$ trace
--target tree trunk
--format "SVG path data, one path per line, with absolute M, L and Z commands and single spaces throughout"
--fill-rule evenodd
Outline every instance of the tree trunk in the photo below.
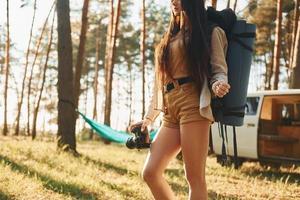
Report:
M 114 20 L 114 8 L 113 3 L 114 5 L 114 0 L 110 0 L 110 11 L 109 22 L 107 28 L 106 42 L 105 57 L 105 72 L 108 70 L 106 69 L 108 65 L 109 57 L 110 51 L 111 53 L 112 36 Z M 105 80 L 106 82 L 106 78 L 105 76 Z
M 292 77 L 291 81 L 290 88 L 296 89 L 300 89 L 300 54 L 300 28 L 298 28 L 297 31 L 295 44 L 294 51 L 292 67 Z M 298 18 L 298 27 L 300 27 L 300 21 Z
M 89 73 L 87 73 L 86 77 L 86 81 L 85 85 L 86 85 L 85 93 L 84 108 L 84 113 L 87 113 L 88 101 L 88 96 L 89 82 Z M 86 61 L 85 63 L 85 67 L 88 67 L 88 63 Z M 86 128 L 86 123 L 84 123 L 84 127 L 82 128 Z
M 233 8 L 234 12 L 236 12 L 237 2 L 237 0 L 235 0 Z
M 98 43 L 100 43 L 100 37 L 99 35 L 100 31 L 100 27 L 101 21 L 99 21 L 98 26 L 96 32 L 96 44 L 95 61 L 95 69 L 94 84 L 94 88 L 93 86 L 94 92 L 94 98 L 93 115 L 93 119 L 97 121 L 97 108 L 98 84 L 98 80 L 99 62 L 99 46 L 102 46 Z M 89 137 L 89 139 L 93 140 L 93 130 L 91 129 Z
M 132 102 L 133 104 L 132 95 L 133 97 L 132 92 L 132 80 L 133 82 L 132 75 L 132 68 L 130 63 L 128 63 L 129 79 L 130 79 L 129 82 L 130 82 L 129 85 L 129 99 L 130 97 L 129 102 L 129 121 L 128 125 L 130 125 L 132 121 Z
M 58 96 L 59 100 L 58 105 L 58 148 L 68 151 L 76 152 L 75 124 L 75 113 L 74 92 L 72 62 L 72 42 L 71 37 L 70 14 L 69 0 L 57 0 L 57 17 L 58 45 Z
M 292 35 L 292 39 L 290 53 L 289 65 L 292 66 L 293 62 L 294 53 L 296 38 L 297 31 L 298 27 L 299 13 L 299 6 L 300 0 L 295 0 L 294 18 L 293 31 Z
M 217 6 L 217 0 L 212 0 L 212 8 L 213 6 L 216 10 Z
M 118 0 L 117 9 L 117 13 L 115 16 L 115 18 L 112 33 L 112 39 L 111 50 L 109 53 L 108 60 L 108 64 L 106 68 L 106 89 L 105 108 L 104 123 L 110 126 L 111 103 L 112 95 L 112 89 L 113 71 L 114 65 L 115 45 L 117 36 L 119 21 L 120 14 L 121 8 L 121 0 Z
M 227 8 L 230 8 L 230 0 L 227 0 Z
M 266 69 L 266 82 L 267 84 L 265 86 L 265 90 L 271 90 L 271 79 L 273 72 L 273 68 L 272 70 L 274 57 L 273 54 L 273 52 L 271 52 L 271 57 L 269 61 L 267 62 Z
M 84 0 L 84 2 L 82 12 L 82 16 L 81 21 L 82 19 L 80 38 L 79 47 L 77 56 L 77 60 L 75 70 L 75 75 L 74 86 L 75 92 L 74 90 L 75 100 L 75 107 L 78 108 L 79 99 L 80 93 L 80 82 L 81 74 L 83 66 L 84 55 L 85 51 L 86 35 L 87 30 L 88 26 L 88 16 L 89 0 Z M 77 119 L 78 115 L 76 115 L 76 117 Z
M 6 136 L 8 132 L 7 119 L 7 106 L 8 88 L 8 79 L 9 75 L 10 53 L 9 55 L 10 47 L 10 34 L 9 27 L 10 29 L 9 22 L 9 0 L 6 1 L 7 5 L 7 22 L 6 29 L 7 27 L 6 34 L 6 49 L 5 66 L 6 69 L 5 74 L 5 79 L 4 96 L 4 122 L 3 135 Z
M 146 32 L 145 26 L 146 22 L 145 21 L 145 0 L 142 0 L 141 17 L 142 21 L 141 32 L 140 51 L 141 55 L 141 59 L 142 77 L 142 116 L 146 115 L 145 114 L 145 86 L 146 88 L 145 81 L 145 30 Z
M 112 38 L 114 22 L 114 8 L 113 3 L 114 5 L 114 0 L 110 0 L 110 8 L 111 12 L 109 18 L 109 23 L 107 27 L 106 49 L 105 56 L 105 68 L 104 72 L 105 76 L 105 81 L 104 88 L 105 94 L 104 113 L 104 123 L 109 124 L 110 124 L 110 111 L 108 111 L 108 105 L 107 107 L 108 101 L 107 103 L 109 97 L 108 96 L 108 89 L 107 89 L 109 84 L 108 82 L 109 70 L 108 68 L 109 64 L 110 54 L 112 50 L 112 46 L 111 48 L 112 42 Z
M 282 0 L 277 0 L 277 11 L 276 30 L 275 38 L 274 55 L 274 59 L 273 64 L 274 62 L 273 71 L 274 78 L 273 83 L 273 89 L 276 90 L 278 89 L 279 78 L 280 68 L 280 61 L 281 43 L 281 38 L 282 26 L 281 28 L 282 22 Z
M 30 135 L 30 116 L 31 110 L 30 105 L 31 85 L 33 74 L 35 64 L 39 53 L 39 49 L 42 41 L 43 35 L 45 31 L 47 24 L 49 18 L 53 8 L 54 8 L 55 3 L 53 3 L 53 4 L 44 23 L 41 33 L 40 37 L 39 37 L 35 53 L 33 62 L 31 68 L 29 79 L 28 87 L 27 100 L 27 135 Z
M 32 38 L 33 27 L 35 19 L 36 11 L 36 0 L 34 1 L 34 5 L 33 16 L 31 26 L 29 40 L 26 53 L 25 66 L 25 70 L 23 79 L 22 84 L 21 95 L 19 100 L 18 101 L 18 108 L 16 120 L 15 135 L 19 135 L 19 131 L 20 121 L 21 111 L 23 102 L 23 98 L 24 94 L 25 84 L 27 73 L 29 60 L 30 46 Z
M 48 66 L 48 62 L 49 56 L 51 49 L 53 37 L 53 30 L 54 24 L 55 14 L 54 12 L 51 27 L 51 28 L 49 40 L 46 56 L 45 64 L 44 65 L 43 76 L 42 83 L 41 87 L 39 91 L 40 91 L 36 106 L 35 105 L 33 121 L 32 126 L 32 140 L 34 140 L 36 136 L 36 125 L 39 109 L 41 99 L 43 91 L 46 78 L 46 73 Z

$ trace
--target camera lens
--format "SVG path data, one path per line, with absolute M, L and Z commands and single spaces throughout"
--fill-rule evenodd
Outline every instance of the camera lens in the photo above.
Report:
M 134 137 L 129 138 L 126 142 L 126 144 L 127 148 L 132 149 L 136 147 L 136 146 L 135 142 Z

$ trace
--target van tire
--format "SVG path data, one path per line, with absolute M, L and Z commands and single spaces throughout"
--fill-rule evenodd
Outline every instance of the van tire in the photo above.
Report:
M 271 169 L 278 170 L 280 169 L 281 165 L 280 163 L 272 162 L 263 161 L 259 161 L 259 164 L 262 168 L 267 169 L 270 167 Z
M 221 166 L 226 167 L 231 167 L 233 163 L 232 159 L 229 157 L 226 158 L 228 159 L 224 162 L 223 163 L 222 156 L 221 155 L 217 155 L 216 158 L 217 164 L 218 162 Z
M 234 166 L 234 158 L 231 156 L 230 155 L 225 163 L 222 162 L 222 157 L 221 155 L 217 155 L 216 158 L 217 163 L 218 163 L 222 166 L 226 167 L 230 167 Z M 244 161 L 245 160 L 239 157 L 236 159 L 238 159 L 237 162 L 237 168 L 240 168 L 242 165 Z

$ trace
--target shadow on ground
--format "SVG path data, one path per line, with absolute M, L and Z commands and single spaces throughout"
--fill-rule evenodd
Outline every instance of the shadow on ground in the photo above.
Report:
M 3 200 L 8 200 L 14 198 L 10 195 L 6 194 L 2 191 L 0 189 L 0 199 Z
M 94 199 L 97 195 L 97 194 L 90 192 L 86 189 L 80 187 L 74 184 L 67 183 L 63 181 L 59 181 L 52 178 L 51 177 L 32 169 L 25 165 L 19 164 L 9 158 L 5 156 L 0 155 L 0 161 L 11 168 L 11 170 L 21 173 L 29 177 L 35 177 L 41 181 L 44 187 L 53 191 L 59 193 L 67 195 L 70 195 L 75 198 Z
M 244 168 L 242 170 L 241 168 L 241 173 L 245 174 L 248 176 L 257 178 L 262 180 L 265 179 L 274 182 L 280 181 L 284 183 L 295 183 L 298 185 L 300 185 L 300 174 L 295 172 L 286 172 L 271 170 L 266 171 L 262 169 Z

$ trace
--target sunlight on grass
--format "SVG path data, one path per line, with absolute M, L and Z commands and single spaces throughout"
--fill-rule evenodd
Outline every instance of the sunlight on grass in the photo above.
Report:
M 142 200 L 153 199 L 149 189 L 141 177 L 141 171 L 147 150 L 138 151 L 134 150 L 129 150 L 125 147 L 117 144 L 105 145 L 100 142 L 78 142 L 78 150 L 82 155 L 79 157 L 74 157 L 66 153 L 58 153 L 56 150 L 56 144 L 51 141 L 32 141 L 28 139 L 23 140 L 6 137 L 0 137 L 0 199 L 118 199 L 134 199 Z M 295 169 L 291 170 L 287 168 L 282 168 L 281 171 L 275 171 L 263 169 L 256 163 L 245 163 L 239 171 L 232 168 L 223 168 L 217 164 L 214 157 L 209 157 L 207 160 L 206 176 L 209 195 L 209 199 L 296 199 L 300 198 L 300 169 Z M 181 161 L 174 159 L 169 165 L 164 175 L 179 199 L 187 199 L 188 193 L 188 185 L 184 176 L 183 166 Z

